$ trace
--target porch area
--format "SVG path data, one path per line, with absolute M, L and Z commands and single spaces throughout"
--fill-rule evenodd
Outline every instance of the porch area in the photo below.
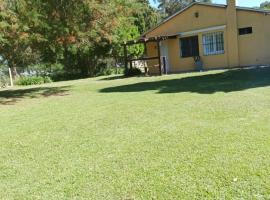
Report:
M 177 35 L 167 35 L 165 36 L 152 37 L 146 38 L 147 37 L 136 39 L 138 40 L 133 40 L 125 42 L 123 46 L 124 48 L 124 58 L 125 68 L 127 69 L 135 67 L 139 62 L 141 66 L 142 64 L 144 69 L 145 70 L 143 70 L 146 75 L 150 75 L 157 74 L 161 76 L 168 73 L 168 56 L 166 56 L 162 53 L 161 44 L 164 41 L 177 38 Z M 128 46 L 137 45 L 139 44 L 143 44 L 144 46 L 144 55 L 141 57 L 137 58 L 133 58 L 129 55 L 128 54 L 128 49 L 127 51 Z M 148 55 L 147 50 L 147 45 L 148 43 L 152 43 L 156 45 L 156 55 L 158 56 L 146 56 Z M 154 64 L 150 64 L 149 60 L 150 61 L 155 61 Z M 152 70 L 149 69 L 153 69 L 152 71 L 157 71 L 158 73 L 149 72 Z

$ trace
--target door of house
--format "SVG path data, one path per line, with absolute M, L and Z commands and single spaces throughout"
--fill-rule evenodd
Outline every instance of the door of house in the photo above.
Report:
M 161 41 L 160 46 L 161 55 L 162 59 L 162 62 L 165 61 L 166 71 L 163 67 L 163 72 L 167 72 L 167 74 L 170 70 L 169 56 L 168 41 L 164 40 L 166 41 Z M 164 57 L 165 59 L 162 58 Z M 163 65 L 164 67 L 164 64 Z

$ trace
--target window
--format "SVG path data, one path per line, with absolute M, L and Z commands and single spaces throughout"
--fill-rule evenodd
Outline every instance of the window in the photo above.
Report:
M 215 32 L 217 33 L 212 33 L 204 34 L 203 37 L 203 41 L 204 55 L 212 55 L 223 54 L 224 52 L 224 43 L 223 32 Z
M 244 28 L 240 28 L 239 31 L 239 35 L 241 35 L 252 34 L 253 32 L 252 27 L 248 27 Z
M 194 36 L 190 37 L 182 38 L 180 39 L 181 51 L 181 57 L 186 58 L 186 57 L 190 57 L 199 56 L 199 49 L 198 40 L 198 36 Z

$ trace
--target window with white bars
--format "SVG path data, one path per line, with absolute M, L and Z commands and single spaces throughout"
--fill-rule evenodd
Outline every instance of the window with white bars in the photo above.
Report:
M 216 32 L 214 33 L 208 33 L 203 35 L 203 41 L 204 55 L 211 55 L 224 54 L 224 41 L 223 32 Z

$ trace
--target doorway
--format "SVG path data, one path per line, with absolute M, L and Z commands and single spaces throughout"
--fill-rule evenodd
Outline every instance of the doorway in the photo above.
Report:
M 162 59 L 163 69 L 163 73 L 169 73 L 170 71 L 169 53 L 168 42 L 167 40 L 163 40 L 165 41 L 161 41 L 160 44 L 160 51 Z M 166 66 L 166 69 L 163 67 Z

